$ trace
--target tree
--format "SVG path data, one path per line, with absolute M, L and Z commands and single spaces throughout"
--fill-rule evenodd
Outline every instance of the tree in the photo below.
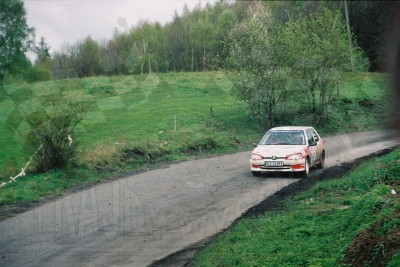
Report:
M 228 56 L 226 53 L 227 53 L 226 49 L 224 49 L 224 42 L 228 34 L 232 29 L 235 25 L 237 19 L 235 13 L 231 10 L 224 10 L 220 15 L 218 19 L 218 26 L 219 24 L 217 40 L 218 38 L 217 49 L 217 54 L 220 62 L 218 63 L 224 62 Z
M 166 25 L 166 31 L 167 39 L 170 45 L 169 54 L 170 55 L 173 68 L 173 71 L 180 71 L 182 68 L 182 56 L 180 56 L 180 53 L 182 53 L 183 47 L 183 24 L 182 20 L 176 12 L 175 14 L 172 23 Z
M 154 52 L 154 56 L 156 71 L 168 72 L 170 65 L 170 57 L 168 40 L 167 35 L 165 29 L 161 24 L 157 23 L 155 25 L 155 32 L 153 38 L 150 39 L 150 49 Z
M 28 75 L 27 80 L 35 81 L 44 80 L 49 80 L 50 78 L 51 63 L 50 48 L 45 41 L 45 38 L 42 36 L 39 42 L 38 46 L 35 47 L 35 53 L 37 57 L 36 58 L 33 68 L 32 68 L 28 71 L 27 72 Z
M 129 37 L 130 43 L 130 51 L 129 56 L 125 59 L 125 64 L 131 72 L 135 72 L 134 71 L 138 65 L 141 73 L 139 74 L 144 74 L 146 63 L 148 63 L 148 71 L 150 72 L 151 67 L 149 51 L 149 37 L 151 29 L 151 25 L 145 21 L 141 21 L 137 27 L 132 29 Z
M 335 85 L 339 77 L 340 72 L 351 69 L 348 59 L 348 48 L 346 28 L 345 24 L 341 18 L 339 11 L 332 11 L 324 7 L 322 11 L 309 14 L 287 22 L 280 37 L 285 48 L 286 63 L 290 66 L 292 75 L 299 92 L 303 91 L 308 98 L 312 113 L 325 117 L 327 114 L 328 103 L 331 97 L 331 92 Z M 319 109 L 317 98 L 319 92 Z
M 51 65 L 51 70 L 52 76 L 55 80 L 56 79 L 75 78 L 78 77 L 77 71 L 72 60 L 72 55 L 70 54 L 71 50 L 69 46 L 70 45 L 64 44 L 60 51 L 55 52 L 53 55 Z
M 233 75 L 229 75 L 233 82 L 236 95 L 241 99 L 249 106 L 252 117 L 256 119 L 265 126 L 272 127 L 277 123 L 277 117 L 279 110 L 283 105 L 279 105 L 279 101 L 285 101 L 285 91 L 287 83 L 288 74 L 281 56 L 283 51 L 277 44 L 278 38 L 279 26 L 275 24 L 271 12 L 264 7 L 262 3 L 257 2 L 246 11 L 245 16 L 241 23 L 237 24 L 229 34 L 229 40 L 226 44 L 225 49 L 227 49 L 227 57 L 225 61 L 225 68 L 236 71 Z
M 202 64 L 202 70 L 205 71 L 210 67 L 207 68 L 207 63 L 210 62 L 213 53 L 216 47 L 216 43 L 215 40 L 217 36 L 216 35 L 215 27 L 213 27 L 212 23 L 209 17 L 205 11 L 201 12 L 199 17 L 195 24 L 194 29 L 194 39 L 195 47 L 197 47 L 197 51 L 199 52 Z
M 39 42 L 39 45 L 35 48 L 35 52 L 37 56 L 36 60 L 35 61 L 35 65 L 44 65 L 44 67 L 48 67 L 50 62 L 51 57 L 50 56 L 50 48 L 46 42 L 45 43 L 45 38 L 42 36 Z
M 102 47 L 100 52 L 101 54 L 101 58 L 100 62 L 101 68 L 104 74 L 113 75 L 128 74 L 129 72 L 125 66 L 124 61 L 128 56 L 130 52 L 131 48 L 130 42 L 127 37 L 124 33 L 120 33 L 116 30 L 114 33 L 114 37 L 109 41 Z
M 24 55 L 32 46 L 34 38 L 34 29 L 29 27 L 26 22 L 26 12 L 24 8 L 22 0 L 2 0 L 0 3 L 0 81 L 4 80 L 6 74 L 12 67 L 15 62 L 21 59 Z
M 319 6 L 307 6 L 308 11 L 304 14 L 282 20 L 282 16 L 277 19 L 270 10 L 261 3 L 257 2 L 247 10 L 241 22 L 235 26 L 229 35 L 229 41 L 225 46 L 227 56 L 225 62 L 228 74 L 233 81 L 236 95 L 249 106 L 252 116 L 262 122 L 266 122 L 269 127 L 281 123 L 287 112 L 294 113 L 304 110 L 315 118 L 325 119 L 328 114 L 328 106 L 333 90 L 337 84 L 341 72 L 350 70 L 348 43 L 346 26 L 339 11 Z M 305 99 L 305 103 L 301 103 L 300 99 Z M 229 74 L 233 69 L 233 75 Z
M 78 73 L 79 77 L 83 77 L 92 76 L 98 74 L 100 69 L 100 50 L 99 46 L 96 41 L 95 41 L 89 36 L 82 41 L 75 44 L 74 46 L 70 47 L 72 58 L 76 69 Z
M 100 50 L 99 52 L 100 56 L 100 60 L 99 62 L 102 74 L 112 75 L 115 74 L 119 74 L 118 71 L 118 65 L 119 67 L 121 61 L 115 48 L 112 41 L 103 41 L 99 46 Z

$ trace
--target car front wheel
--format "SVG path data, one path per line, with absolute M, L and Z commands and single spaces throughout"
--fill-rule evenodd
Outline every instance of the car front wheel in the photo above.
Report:
M 261 172 L 259 171 L 252 171 L 253 176 L 257 176 L 256 177 L 260 176 Z

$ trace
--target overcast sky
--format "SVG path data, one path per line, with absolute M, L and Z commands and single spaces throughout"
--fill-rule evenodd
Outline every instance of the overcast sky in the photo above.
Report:
M 181 15 L 185 4 L 192 10 L 195 6 L 199 4 L 203 7 L 209 2 L 215 4 L 216 0 L 127 0 L 119 0 L 24 0 L 25 7 L 27 12 L 27 21 L 29 26 L 35 27 L 37 42 L 43 35 L 46 41 L 51 47 L 51 52 L 58 50 L 67 42 L 71 44 L 78 40 L 82 40 L 89 35 L 95 40 L 110 39 L 115 28 L 122 31 L 135 25 L 141 20 L 157 21 L 163 24 L 172 21 L 175 10 Z

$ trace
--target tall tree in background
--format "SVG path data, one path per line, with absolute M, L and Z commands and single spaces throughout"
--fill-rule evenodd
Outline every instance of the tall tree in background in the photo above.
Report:
M 229 40 L 226 44 L 227 56 L 225 63 L 225 67 L 229 70 L 234 70 L 235 74 L 229 76 L 233 82 L 236 95 L 248 105 L 253 118 L 259 121 L 261 125 L 269 127 L 275 126 L 279 107 L 278 102 L 282 100 L 288 79 L 287 69 L 283 67 L 282 56 L 283 51 L 281 46 L 277 45 L 277 39 L 279 28 L 274 22 L 272 14 L 269 9 L 265 8 L 262 3 L 257 2 L 246 11 L 245 17 L 241 23 L 237 24 L 229 34 Z
M 217 44 L 217 54 L 219 62 L 218 63 L 223 66 L 225 61 L 227 60 L 229 50 L 225 49 L 224 50 L 224 45 L 226 37 L 230 31 L 235 25 L 237 21 L 237 18 L 235 13 L 231 10 L 223 10 L 218 19 L 219 29 L 218 28 L 217 39 L 218 43 Z
M 262 122 L 266 122 L 268 127 L 274 126 L 284 118 L 289 108 L 291 113 L 295 114 L 306 111 L 307 114 L 323 120 L 328 116 L 328 105 L 341 72 L 351 69 L 348 57 L 348 48 L 346 26 L 338 10 L 332 10 L 323 7 L 289 19 L 285 22 L 281 21 L 274 17 L 270 9 L 258 1 L 248 9 L 242 21 L 236 25 L 229 35 L 229 41 L 226 46 L 228 56 L 225 61 L 227 70 L 233 70 L 234 74 L 230 75 L 235 86 L 235 91 L 239 99 L 243 100 L 247 103 L 252 116 Z
M 201 68 L 197 69 L 205 71 L 209 68 L 208 63 L 213 55 L 213 51 L 216 47 L 215 42 L 216 37 L 215 32 L 213 28 L 213 25 L 206 11 L 202 11 L 196 23 L 194 28 L 195 40 L 195 45 L 197 48 L 198 53 L 201 60 Z
M 131 48 L 129 56 L 126 59 L 125 63 L 133 74 L 138 65 L 140 69 L 140 74 L 144 74 L 146 63 L 148 67 L 148 73 L 151 69 L 151 59 L 149 53 L 150 50 L 149 45 L 149 37 L 151 33 L 152 29 L 152 25 L 145 21 L 141 21 L 138 26 L 132 29 L 128 37 L 131 43 Z
M 29 27 L 26 22 L 26 12 L 22 0 L 2 0 L 0 3 L 0 81 L 4 80 L 7 71 L 11 69 L 13 65 L 22 59 L 26 59 L 25 54 L 32 46 L 34 42 L 34 29 Z
M 333 11 L 324 7 L 320 12 L 313 13 L 288 22 L 285 26 L 280 38 L 284 38 L 282 42 L 285 46 L 287 61 L 292 71 L 291 77 L 296 81 L 296 85 L 299 89 L 299 92 L 304 91 L 309 101 L 312 113 L 325 117 L 332 90 L 335 86 L 341 72 L 352 69 L 348 60 L 348 45 L 347 40 L 346 27 L 338 11 Z
M 78 73 L 79 77 L 85 77 L 99 74 L 100 66 L 99 67 L 100 57 L 100 49 L 97 42 L 93 40 L 89 35 L 87 38 L 71 47 L 73 58 L 74 65 Z
M 35 48 L 35 52 L 37 57 L 35 61 L 35 66 L 39 66 L 47 69 L 50 67 L 51 59 L 50 52 L 50 48 L 46 42 L 45 43 L 45 38 L 42 36 L 37 47 Z
M 183 49 L 183 24 L 182 20 L 176 12 L 175 14 L 172 23 L 168 24 L 165 26 L 166 30 L 165 29 L 166 33 L 170 46 L 170 50 L 169 48 L 170 53 L 172 69 L 174 71 L 179 71 L 181 70 L 182 62 L 182 57 L 179 56 Z
M 103 41 L 100 45 L 100 66 L 102 73 L 102 74 L 111 75 L 118 75 L 120 72 L 121 61 L 122 61 L 118 54 L 119 50 L 119 44 L 114 40 L 116 39 L 113 39 L 109 41 Z
M 50 52 L 50 48 L 46 42 L 44 37 L 42 36 L 40 39 L 39 43 L 34 49 L 34 51 L 36 55 L 36 57 L 33 68 L 27 73 L 30 73 L 30 75 L 26 75 L 28 79 L 27 80 L 35 81 L 44 80 L 49 80 L 51 77 L 50 73 L 52 61 L 51 60 Z

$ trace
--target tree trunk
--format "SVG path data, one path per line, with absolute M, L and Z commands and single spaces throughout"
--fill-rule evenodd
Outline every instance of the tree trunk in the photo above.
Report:
M 328 86 L 329 88 L 329 83 L 326 81 L 322 81 L 321 84 L 320 98 L 321 110 L 321 114 L 322 118 L 326 118 L 328 110 L 329 95 Z
M 312 113 L 316 113 L 316 108 L 315 93 L 314 89 L 313 87 L 311 91 L 312 97 Z
M 0 73 L 0 81 L 1 83 L 4 79 L 6 74 L 6 70 L 4 70 L 4 71 Z
M 191 72 L 193 72 L 194 68 L 194 46 L 192 46 L 191 61 Z
M 148 62 L 149 70 L 149 74 L 153 73 L 152 72 L 151 67 L 150 54 L 148 56 Z
M 203 53 L 203 71 L 206 71 L 206 53 L 204 48 Z
M 273 120 L 272 111 L 272 101 L 270 98 L 269 103 L 269 128 L 272 128 L 273 126 L 273 125 L 272 118 Z
M 346 23 L 347 27 L 348 41 L 349 46 L 350 60 L 351 68 L 354 73 L 355 70 L 354 61 L 352 49 L 352 42 L 350 26 L 348 10 L 347 3 L 347 1 L 345 0 L 344 3 L 345 11 Z
M 318 73 L 311 85 L 310 90 L 311 95 L 312 99 L 312 113 L 316 114 L 316 107 L 315 92 L 315 88 L 317 84 L 319 78 L 318 75 Z

